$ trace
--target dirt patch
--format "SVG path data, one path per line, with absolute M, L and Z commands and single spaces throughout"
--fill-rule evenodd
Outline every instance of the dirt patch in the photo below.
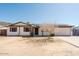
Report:
M 26 55 L 24 56 L 31 55 L 29 56 L 33 55 L 38 56 L 39 55 L 44 56 L 48 55 L 47 56 L 53 55 L 51 56 L 55 55 L 53 56 L 59 55 L 57 56 L 61 55 L 62 57 L 62 55 L 69 56 L 75 55 L 79 55 L 79 49 L 67 43 L 60 39 L 55 38 L 53 39 L 52 37 L 50 40 L 46 38 L 48 37 L 32 37 L 26 38 L 28 37 L 22 38 L 24 37 L 20 37 L 16 38 L 18 37 L 12 38 L 14 37 L 9 37 L 4 40 L 5 39 L 1 37 L 0 46 L 0 55 L 15 55 L 15 56 L 19 55 L 17 56 L 22 55 L 22 56 Z

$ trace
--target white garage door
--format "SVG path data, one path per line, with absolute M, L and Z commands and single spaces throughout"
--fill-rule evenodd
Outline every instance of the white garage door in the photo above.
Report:
M 55 31 L 55 35 L 64 35 L 62 36 L 67 35 L 71 35 L 71 28 L 56 28 Z

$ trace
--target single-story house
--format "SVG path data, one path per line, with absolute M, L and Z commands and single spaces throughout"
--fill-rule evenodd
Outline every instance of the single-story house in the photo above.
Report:
M 8 35 L 6 36 L 28 36 L 32 35 L 37 36 L 39 34 L 38 31 L 39 33 L 38 29 L 39 31 L 39 26 L 32 24 L 20 22 L 16 22 L 18 23 L 11 24 L 4 27 L 0 27 L 0 35 L 4 36 Z
M 33 24 L 21 22 L 17 22 L 17 23 L 12 24 L 2 27 L 0 27 L 0 36 L 40 36 L 44 35 L 42 36 L 49 35 L 51 34 L 47 31 L 45 31 L 41 30 L 41 26 L 37 25 L 38 24 Z M 66 36 L 64 35 L 68 36 L 72 35 L 72 27 L 74 26 L 64 25 L 56 25 L 54 29 L 54 31 L 53 29 L 51 33 L 55 34 L 56 35 L 63 35 Z M 44 27 L 46 28 L 45 25 Z M 50 29 L 52 28 L 51 26 Z

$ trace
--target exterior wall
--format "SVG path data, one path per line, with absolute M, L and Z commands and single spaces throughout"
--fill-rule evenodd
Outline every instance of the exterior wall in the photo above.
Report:
M 43 32 L 44 37 L 45 36 L 50 35 L 50 33 L 48 32 Z M 39 32 L 39 35 L 42 35 L 42 32 Z
M 10 32 L 10 27 L 8 27 L 7 30 L 7 35 L 18 35 L 19 33 L 19 27 L 17 27 L 17 32 Z
M 39 34 L 41 37 L 42 33 L 39 29 Z
M 49 32 L 45 32 L 44 30 L 43 35 L 46 36 L 51 34 Z M 42 36 L 42 33 L 39 29 L 39 35 Z
M 71 32 L 74 32 L 70 29 L 72 28 L 55 28 L 54 34 L 57 35 L 65 36 L 66 34 L 66 36 L 74 34 Z M 7 30 L 7 35 L 16 35 L 14 36 L 19 35 L 26 36 L 24 35 L 29 36 L 30 34 L 30 32 L 24 32 L 24 31 L 23 27 L 20 27 L 20 31 L 19 32 L 19 27 L 17 27 L 17 32 L 10 32 L 10 27 L 8 27 Z M 43 35 L 47 36 L 45 35 L 50 35 L 50 33 L 48 32 L 43 32 Z M 37 35 L 42 36 L 42 33 L 39 29 L 39 34 Z M 34 31 L 33 34 L 34 36 Z M 52 31 L 52 33 L 53 33 L 53 32 Z
M 62 36 L 67 35 L 67 36 L 70 35 L 68 36 L 72 35 L 72 31 L 71 28 L 55 28 L 55 35 L 64 35 Z
M 30 35 L 30 32 L 24 32 L 23 27 L 20 27 L 20 31 L 19 32 L 19 27 L 17 27 L 17 32 L 10 32 L 10 27 L 8 27 L 7 31 L 7 35 L 22 35 L 23 36 L 28 35 L 26 36 Z
M 24 28 L 22 27 L 20 27 L 20 35 L 25 35 L 29 36 L 30 34 L 30 32 L 24 32 Z
M 53 33 L 57 36 L 68 36 L 73 35 L 73 33 L 72 28 L 55 28 L 54 32 L 52 32 L 53 35 Z M 50 35 L 50 33 L 48 32 L 43 32 L 43 36 L 44 35 Z M 42 35 L 42 32 L 40 31 L 39 30 L 39 35 Z

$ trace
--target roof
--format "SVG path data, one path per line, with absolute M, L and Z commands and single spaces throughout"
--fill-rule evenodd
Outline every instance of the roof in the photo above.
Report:
M 17 22 L 12 24 L 8 25 L 11 26 L 18 24 L 19 25 L 29 25 L 29 24 L 22 22 Z
M 8 25 L 9 26 L 17 25 L 18 26 L 26 26 L 26 25 L 34 27 L 39 27 L 39 26 L 35 24 L 30 24 L 28 21 L 27 23 L 21 22 L 16 22 L 16 23 Z
M 28 22 L 24 23 L 26 22 L 18 22 L 11 24 L 13 23 L 4 22 L 0 22 L 0 27 L 7 26 L 11 26 L 15 25 L 22 26 L 26 26 L 26 25 L 34 27 L 42 27 L 38 24 L 31 24 Z M 52 24 L 52 27 L 54 25 L 60 28 L 68 28 L 73 27 L 73 25 L 63 24 Z M 44 25 L 45 27 L 45 24 Z
M 31 26 L 35 27 L 39 27 L 39 25 L 37 24 L 31 24 Z
M 46 27 L 53 27 L 64 28 L 69 28 L 73 27 L 73 25 L 63 24 L 40 24 L 40 28 L 41 26 Z
M 74 27 L 72 25 L 60 24 L 58 25 L 56 26 L 58 27 L 63 28 L 67 28 Z

